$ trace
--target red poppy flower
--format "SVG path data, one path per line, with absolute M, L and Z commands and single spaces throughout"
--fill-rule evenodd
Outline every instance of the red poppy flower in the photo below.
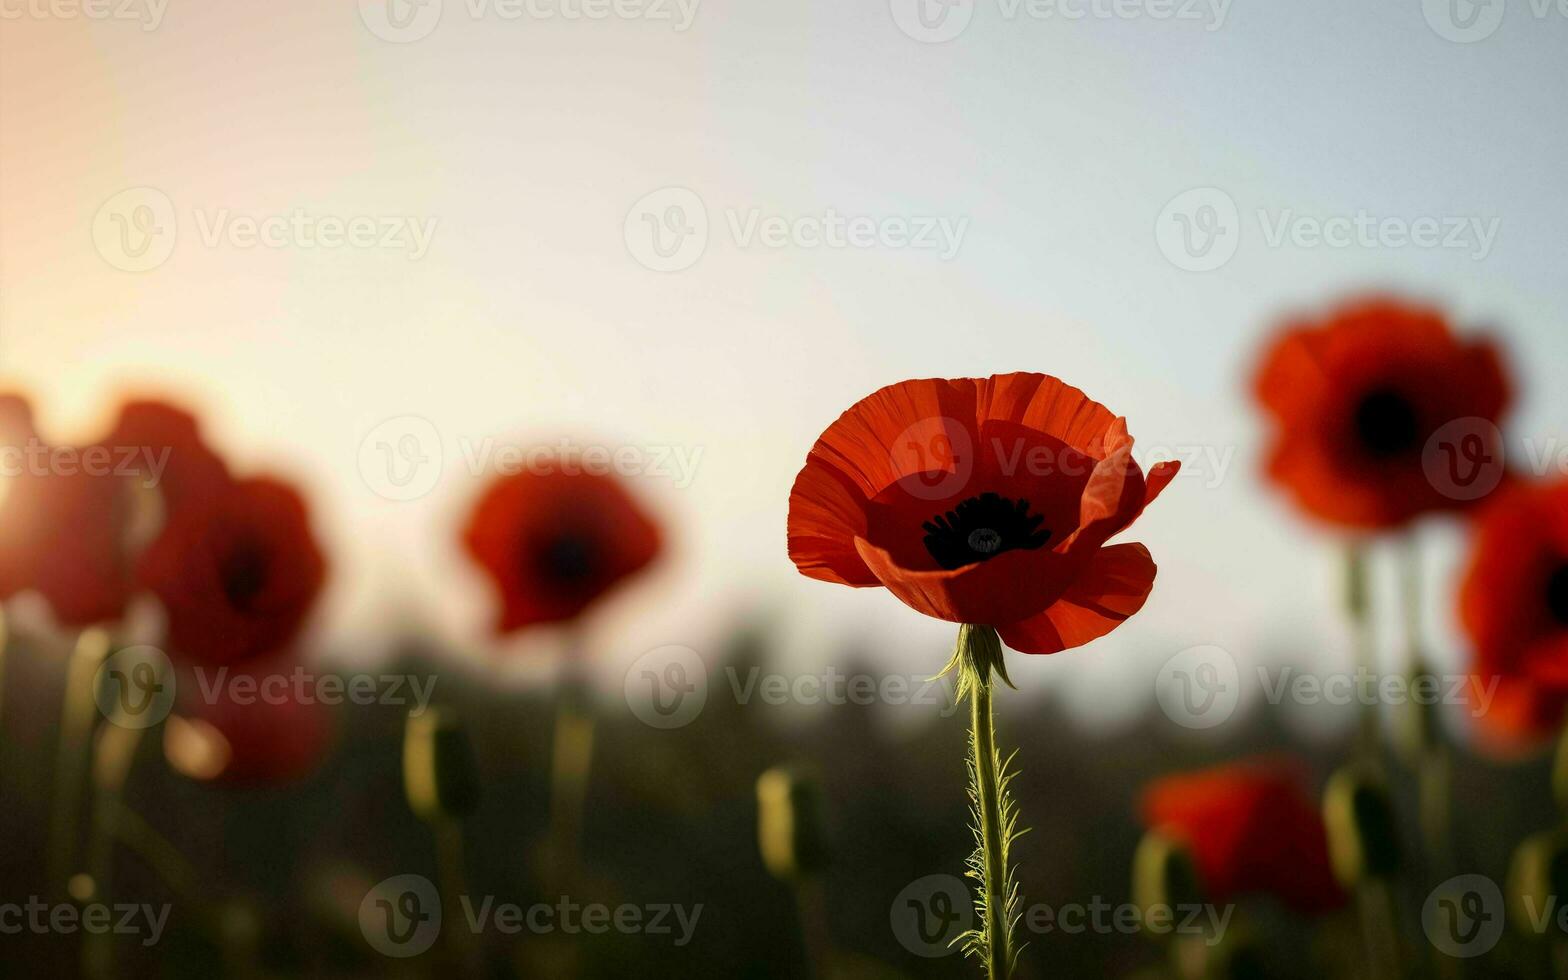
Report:
M 151 400 L 132 400 L 122 406 L 116 425 L 101 444 L 110 447 L 118 458 L 124 458 L 144 485 L 158 487 L 166 513 L 211 505 L 221 496 L 230 481 L 227 465 L 202 439 L 195 416 L 168 403 Z
M 1266 471 L 1310 516 L 1335 525 L 1366 530 L 1397 527 L 1426 512 L 1461 509 L 1481 497 L 1500 479 L 1502 458 L 1496 426 L 1508 407 L 1511 392 L 1498 350 L 1488 339 L 1460 340 L 1438 312 L 1378 297 L 1347 305 L 1321 321 L 1291 324 L 1270 346 L 1254 379 L 1254 393 L 1276 425 Z M 1429 444 L 1449 424 L 1453 439 Z
M 1241 894 L 1268 894 L 1302 913 L 1317 914 L 1339 907 L 1346 899 L 1333 874 L 1325 829 L 1319 809 L 1303 790 L 1298 772 L 1293 767 L 1260 762 L 1237 764 L 1160 778 L 1145 788 L 1141 805 L 1145 825 L 1187 847 L 1209 900 L 1224 903 Z
M 1490 707 L 1482 717 L 1482 733 L 1500 749 L 1550 735 L 1561 728 L 1564 706 L 1568 704 L 1568 480 L 1544 484 L 1516 484 L 1481 511 L 1475 526 L 1468 568 L 1460 591 L 1460 616 L 1474 650 L 1472 673 L 1483 688 L 1494 680 L 1498 683 Z
M 129 531 L 133 500 L 128 482 L 112 467 L 80 450 L 46 444 L 34 429 L 30 407 L 24 399 L 13 395 L 0 398 L 0 444 L 3 448 L 4 497 L 0 502 L 0 599 L 31 589 L 45 596 L 59 622 L 74 626 L 119 619 L 132 591 Z
M 1025 653 L 1051 653 L 1078 646 L 1109 632 L 1144 605 L 1157 571 L 1146 547 L 1135 543 L 1105 547 L 1106 540 L 1132 523 L 1178 472 L 1178 462 L 1157 463 L 1147 477 L 1130 455 L 1133 443 L 1123 419 L 1058 379 L 1039 374 L 1018 373 L 979 379 L 906 381 L 883 388 L 855 404 L 825 431 L 811 450 L 791 492 L 788 521 L 789 554 L 803 575 L 855 587 L 883 586 L 915 610 L 939 619 L 995 627 L 1008 645 Z
M 616 478 L 551 464 L 497 479 L 483 493 L 470 516 L 462 537 L 467 551 L 495 583 L 502 601 L 496 632 L 504 633 L 535 624 L 573 621 L 596 600 L 653 561 L 662 547 L 659 530 Z
M 249 786 L 291 782 L 307 776 L 326 758 L 332 738 L 332 714 L 309 689 L 302 691 L 294 682 L 296 661 L 290 656 L 261 663 L 251 663 L 229 668 L 222 684 L 206 679 L 215 696 L 208 700 L 196 678 L 178 685 L 183 697 L 180 715 L 172 716 L 164 734 L 164 753 L 174 769 L 195 780 Z M 194 690 L 196 697 L 184 696 Z
M 325 561 L 311 532 L 305 502 L 291 487 L 270 479 L 254 478 L 232 482 L 210 507 L 171 512 L 162 532 L 139 559 L 138 579 L 161 599 L 167 612 L 170 646 L 178 653 L 197 662 L 235 663 L 273 652 L 289 644 L 299 632 L 325 578 Z

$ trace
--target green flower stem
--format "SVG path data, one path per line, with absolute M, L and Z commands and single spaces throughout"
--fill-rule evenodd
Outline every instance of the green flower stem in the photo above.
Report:
M 1000 791 L 997 767 L 990 679 L 985 675 L 976 680 L 971 696 L 971 729 L 979 821 L 979 845 L 983 854 L 987 950 L 986 967 L 989 980 L 1001 980 L 1008 976 L 1011 959 L 1011 939 L 1006 920 L 1006 899 L 1004 891 L 1007 874 L 1004 835 L 1000 807 Z
M 959 673 L 959 698 L 969 697 L 971 710 L 971 758 L 969 762 L 970 789 L 976 848 L 968 862 L 968 875 L 979 883 L 975 906 L 980 925 L 957 939 L 966 954 L 983 960 L 988 980 L 1007 980 L 1015 967 L 1018 950 L 1014 946 L 1012 930 L 1017 921 L 1018 893 L 1011 871 L 1009 855 L 1012 842 L 1018 837 L 1016 808 L 1008 793 L 1010 758 L 1004 762 L 996 747 L 990 678 L 993 671 L 1011 686 L 1006 671 L 1000 639 L 991 626 L 961 625 L 956 649 L 947 669 Z

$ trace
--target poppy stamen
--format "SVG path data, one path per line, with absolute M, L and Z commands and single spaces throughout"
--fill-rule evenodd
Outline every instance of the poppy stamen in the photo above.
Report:
M 1414 406 L 1404 394 L 1391 387 L 1378 387 L 1366 393 L 1355 406 L 1353 417 L 1355 433 L 1361 447 L 1375 459 L 1387 459 L 1406 454 L 1417 448 L 1420 442 L 1419 420 Z
M 960 502 L 954 509 L 937 515 L 921 525 L 926 532 L 924 544 L 939 566 L 949 570 L 986 560 L 1005 551 L 1017 549 L 1036 549 L 1048 542 L 1052 532 L 1042 527 L 1044 516 L 1031 513 L 1027 499 L 1010 500 L 990 491 Z
M 1557 567 L 1548 578 L 1546 590 L 1546 599 L 1548 608 L 1558 623 L 1568 627 L 1568 561 Z

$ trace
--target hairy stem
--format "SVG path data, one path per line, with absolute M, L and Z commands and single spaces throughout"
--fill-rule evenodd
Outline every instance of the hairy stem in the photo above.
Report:
M 975 904 L 979 925 L 957 938 L 966 955 L 977 957 L 985 963 L 988 980 L 1005 980 L 1012 974 L 1019 950 L 1014 946 L 1012 930 L 1018 918 L 1019 893 L 1010 868 L 1010 846 L 1019 835 L 1016 807 L 1009 794 L 1011 756 L 1005 761 L 996 748 L 990 681 L 993 671 L 1009 684 L 1000 640 L 993 628 L 966 624 L 961 626 L 957 645 L 948 669 L 959 672 L 959 698 L 969 697 L 971 709 L 971 756 L 968 767 L 976 849 L 968 860 L 968 875 L 979 883 Z
M 1001 794 L 996 756 L 990 677 L 983 676 L 978 679 L 971 697 L 971 722 L 975 786 L 979 818 L 978 835 L 984 863 L 986 963 L 989 980 L 1001 980 L 1008 976 L 1011 959 L 1011 939 L 1006 918 L 1007 901 L 1005 886 L 1008 873 L 1005 855 L 1006 847 L 1000 801 Z

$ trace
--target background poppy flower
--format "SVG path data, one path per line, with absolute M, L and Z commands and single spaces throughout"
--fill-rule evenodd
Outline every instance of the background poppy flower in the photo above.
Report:
M 1254 395 L 1276 423 L 1266 471 L 1310 516 L 1356 530 L 1397 527 L 1426 512 L 1462 508 L 1472 502 L 1428 475 L 1422 457 L 1430 439 L 1442 426 L 1460 419 L 1480 419 L 1473 434 L 1485 440 L 1477 459 L 1501 459 L 1495 427 L 1510 403 L 1510 389 L 1498 349 L 1488 340 L 1461 341 L 1438 311 L 1376 297 L 1347 305 L 1320 321 L 1291 324 L 1267 349 L 1254 379 Z
M 1112 630 L 1144 605 L 1157 570 L 1146 548 L 1135 543 L 1104 547 L 1106 540 L 1129 525 L 1175 476 L 1179 463 L 1159 463 L 1146 476 L 1131 456 L 1132 442 L 1123 419 L 1056 378 L 1030 372 L 979 379 L 917 380 L 887 386 L 855 404 L 827 429 L 813 446 L 791 492 L 788 521 L 789 554 L 803 575 L 857 587 L 883 586 L 917 611 L 947 621 L 994 626 L 1008 645 L 1025 653 L 1051 653 L 1086 643 Z
M 134 500 L 130 483 L 114 470 L 112 457 L 108 468 L 85 466 L 82 453 L 44 443 L 34 428 L 30 406 L 18 395 L 0 397 L 0 445 L 6 447 L 6 480 L 0 504 L 0 598 L 8 598 L 24 590 L 37 590 L 49 603 L 59 622 L 76 627 L 120 618 L 133 589 L 129 531 Z
M 471 514 L 462 536 L 467 551 L 498 587 L 502 603 L 495 630 L 503 634 L 529 625 L 570 621 L 622 581 L 652 563 L 662 547 L 659 529 L 614 477 L 551 466 L 499 478 L 484 491 Z
M 295 489 L 274 480 L 255 478 L 232 482 L 210 507 L 172 511 L 158 537 L 141 557 L 137 570 L 139 581 L 160 598 L 167 612 L 170 645 L 177 653 L 199 662 L 234 663 L 276 651 L 294 640 L 318 594 L 325 576 L 325 562 L 310 529 L 306 505 Z
M 1478 514 L 1468 566 L 1460 591 L 1460 617 L 1474 649 L 1472 671 L 1482 686 L 1496 679 L 1498 686 L 1490 708 L 1482 717 L 1482 736 L 1492 738 L 1495 748 L 1508 748 L 1509 741 L 1528 741 L 1553 734 L 1561 726 L 1564 705 L 1568 703 L 1568 480 L 1542 484 L 1515 484 Z
M 1319 809 L 1303 790 L 1300 777 L 1293 766 L 1267 762 L 1247 762 L 1165 777 L 1146 786 L 1140 807 L 1146 826 L 1183 844 L 1191 855 L 1208 900 L 1222 903 L 1247 893 L 1268 894 L 1303 914 L 1318 914 L 1341 906 L 1347 898 L 1332 874 L 1325 829 Z
M 182 774 L 200 781 L 249 786 L 291 782 L 310 774 L 325 758 L 332 740 L 332 712 L 317 700 L 301 696 L 291 684 L 268 684 L 268 677 L 292 677 L 296 661 L 291 655 L 232 667 L 214 698 L 184 697 L 180 714 L 172 716 L 164 734 L 164 752 L 171 765 Z M 181 693 L 202 691 L 200 683 L 182 681 L 179 686 Z M 235 681 L 250 681 L 238 689 L 248 692 L 241 701 L 234 700 Z
M 223 493 L 231 479 L 225 461 L 204 442 L 194 415 L 169 403 L 146 399 L 128 401 L 122 406 L 115 426 L 101 444 L 125 454 L 141 480 L 155 481 L 166 513 L 177 510 L 211 506 Z

